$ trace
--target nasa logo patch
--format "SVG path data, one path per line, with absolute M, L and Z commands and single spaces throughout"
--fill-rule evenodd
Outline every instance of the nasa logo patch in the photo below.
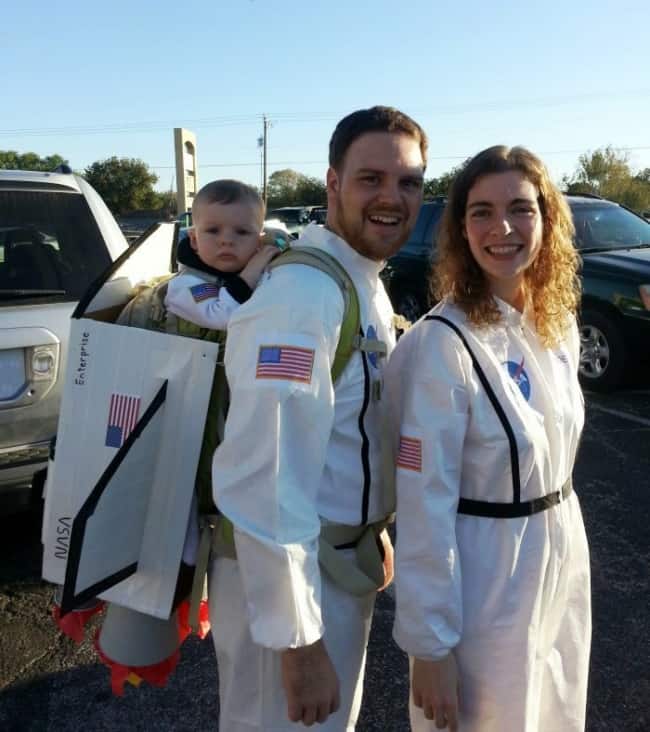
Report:
M 524 369 L 524 361 L 523 357 L 521 363 L 517 363 L 513 361 L 508 361 L 504 363 L 511 378 L 519 388 L 524 398 L 528 401 L 530 400 L 531 390 L 531 384 L 527 373 Z

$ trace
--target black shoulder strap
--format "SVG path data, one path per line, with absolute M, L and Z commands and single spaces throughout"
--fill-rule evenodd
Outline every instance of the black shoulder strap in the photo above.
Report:
M 518 448 L 512 427 L 480 364 L 459 327 L 448 319 L 440 316 L 429 315 L 424 320 L 434 320 L 442 322 L 454 331 L 461 341 L 469 354 L 478 377 L 506 433 L 509 442 L 513 488 L 513 504 L 519 504 L 521 499 L 521 491 L 519 461 Z

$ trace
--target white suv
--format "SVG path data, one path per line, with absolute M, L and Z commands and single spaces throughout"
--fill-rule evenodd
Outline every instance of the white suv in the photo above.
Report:
M 87 182 L 66 168 L 53 173 L 0 170 L 0 513 L 10 511 L 23 503 L 33 482 L 37 488 L 46 466 L 50 442 L 56 431 L 68 340 L 70 317 L 77 302 L 87 288 L 128 246 L 115 220 L 101 198 Z

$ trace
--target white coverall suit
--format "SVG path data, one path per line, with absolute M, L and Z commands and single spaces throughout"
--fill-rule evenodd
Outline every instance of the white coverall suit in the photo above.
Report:
M 354 729 L 360 706 L 366 647 L 374 601 L 374 592 L 357 598 L 336 587 L 318 566 L 318 541 L 322 520 L 356 526 L 376 522 L 392 511 L 393 496 L 386 497 L 382 480 L 381 434 L 385 402 L 377 397 L 385 359 L 356 351 L 334 387 L 330 373 L 343 316 L 343 298 L 339 286 L 329 275 L 307 265 L 289 264 L 276 268 L 230 319 L 225 361 L 231 399 L 224 440 L 216 451 L 213 466 L 213 482 L 216 505 L 234 524 L 237 560 L 219 556 L 212 564 L 209 589 L 210 614 L 220 676 L 220 729 L 224 732 L 239 732 L 302 729 L 303 725 L 288 721 L 286 699 L 281 683 L 280 661 L 282 649 L 310 645 L 322 637 L 341 683 L 341 709 L 318 728 L 335 732 Z M 390 351 L 394 343 L 391 305 L 377 274 L 383 264 L 364 258 L 329 230 L 311 224 L 295 246 L 317 247 L 335 256 L 354 281 L 360 303 L 363 336 L 384 341 Z
M 234 279 L 240 280 L 239 287 L 243 294 L 236 291 L 237 298 L 230 292 L 228 283 L 221 282 L 218 277 L 181 265 L 181 271 L 169 281 L 165 305 L 169 311 L 199 326 L 213 330 L 227 330 L 230 317 L 251 294 L 250 288 L 236 275 L 227 274 L 231 287 Z
M 387 391 L 400 441 L 397 468 L 396 617 L 394 639 L 412 657 L 434 660 L 453 652 L 459 668 L 459 729 L 463 732 L 576 732 L 584 729 L 591 627 L 589 555 L 581 513 L 576 493 L 562 496 L 562 488 L 571 475 L 584 419 L 583 399 L 577 379 L 579 347 L 577 327 L 573 322 L 566 342 L 554 349 L 543 348 L 528 318 L 498 299 L 503 322 L 481 330 L 471 326 L 460 309 L 443 301 L 429 315 L 445 317 L 459 326 L 483 371 L 511 429 L 511 441 L 461 339 L 445 323 L 424 318 L 400 340 L 387 369 Z M 527 516 L 495 517 L 483 513 L 515 502 L 518 491 L 522 503 L 556 492 L 556 504 Z M 437 729 L 411 701 L 411 719 L 413 732 Z

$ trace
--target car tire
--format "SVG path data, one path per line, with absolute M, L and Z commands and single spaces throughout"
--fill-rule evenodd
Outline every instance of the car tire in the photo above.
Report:
M 627 349 L 621 330 L 620 324 L 615 317 L 596 309 L 585 308 L 580 318 L 580 346 L 579 377 L 583 387 L 595 391 L 606 392 L 615 389 L 621 382 L 624 375 L 627 358 Z
M 43 494 L 45 482 L 47 474 L 47 469 L 42 469 L 33 475 L 30 491 L 29 500 L 30 509 L 41 510 L 44 502 L 44 496 Z
M 409 293 L 401 296 L 395 309 L 396 313 L 402 316 L 412 323 L 419 319 L 424 312 L 425 309 L 415 295 Z

